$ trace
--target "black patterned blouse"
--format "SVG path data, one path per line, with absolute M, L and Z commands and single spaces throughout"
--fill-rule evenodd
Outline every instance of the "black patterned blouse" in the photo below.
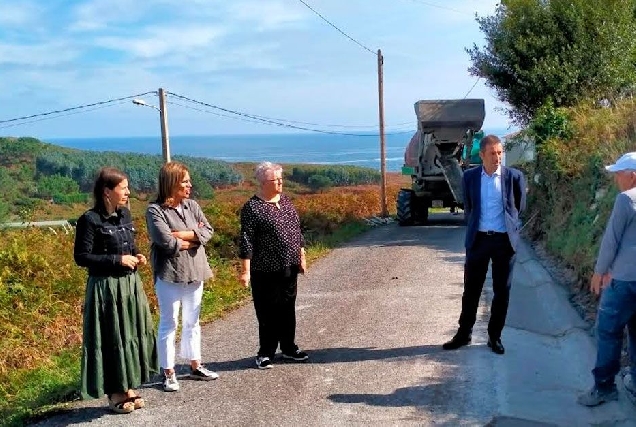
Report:
M 135 243 L 135 231 L 130 212 L 127 208 L 120 208 L 110 215 L 93 209 L 87 210 L 77 221 L 74 251 L 74 257 L 76 264 L 82 267 L 87 267 L 90 276 L 107 276 L 116 277 L 126 275 L 136 270 L 121 265 L 122 255 L 134 255 L 138 253 Z
M 239 258 L 244 259 L 250 259 L 250 271 L 271 272 L 279 271 L 291 266 L 299 266 L 301 261 L 301 254 L 300 250 L 304 245 L 304 240 L 301 230 L 299 217 L 290 199 L 286 195 L 281 195 L 277 207 L 275 203 L 265 201 L 257 196 L 253 196 L 246 202 L 241 211 L 241 228 L 239 248 Z

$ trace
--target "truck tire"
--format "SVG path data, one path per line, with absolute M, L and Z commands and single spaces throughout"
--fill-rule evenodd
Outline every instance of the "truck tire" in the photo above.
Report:
M 425 224 L 428 220 L 429 210 L 429 206 L 431 202 L 429 198 L 422 198 L 417 200 L 418 204 L 415 210 L 414 215 L 416 218 L 417 222 L 421 224 Z
M 408 226 L 413 224 L 413 215 L 411 203 L 412 191 L 403 189 L 398 193 L 397 200 L 397 221 L 400 226 Z

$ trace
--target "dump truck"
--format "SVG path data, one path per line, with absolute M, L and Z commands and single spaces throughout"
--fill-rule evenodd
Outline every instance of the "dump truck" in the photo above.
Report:
M 485 116 L 485 104 L 483 99 L 462 99 L 460 100 L 423 100 L 416 102 L 414 106 L 418 124 L 417 129 L 405 151 L 405 161 L 402 173 L 411 176 L 412 182 L 411 188 L 402 188 L 397 197 L 397 221 L 402 226 L 427 222 L 430 207 L 450 208 L 451 212 L 463 207 L 462 178 L 464 170 L 480 163 L 479 153 L 479 144 L 483 135 L 481 129 Z

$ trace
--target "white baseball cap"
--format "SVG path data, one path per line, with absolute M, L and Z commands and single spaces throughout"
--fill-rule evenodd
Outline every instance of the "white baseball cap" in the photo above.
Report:
M 609 172 L 617 172 L 621 171 L 628 170 L 636 171 L 636 152 L 629 152 L 620 157 L 614 164 L 604 167 Z

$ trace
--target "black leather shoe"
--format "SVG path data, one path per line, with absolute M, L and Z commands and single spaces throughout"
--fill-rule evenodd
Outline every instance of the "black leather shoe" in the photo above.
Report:
M 450 341 L 443 344 L 442 347 L 445 350 L 455 350 L 463 346 L 467 345 L 471 343 L 471 335 L 466 335 L 457 333 Z
M 489 339 L 487 345 L 492 351 L 493 352 L 497 354 L 502 355 L 505 353 L 505 349 L 500 338 L 499 339 L 493 340 L 494 339 Z

